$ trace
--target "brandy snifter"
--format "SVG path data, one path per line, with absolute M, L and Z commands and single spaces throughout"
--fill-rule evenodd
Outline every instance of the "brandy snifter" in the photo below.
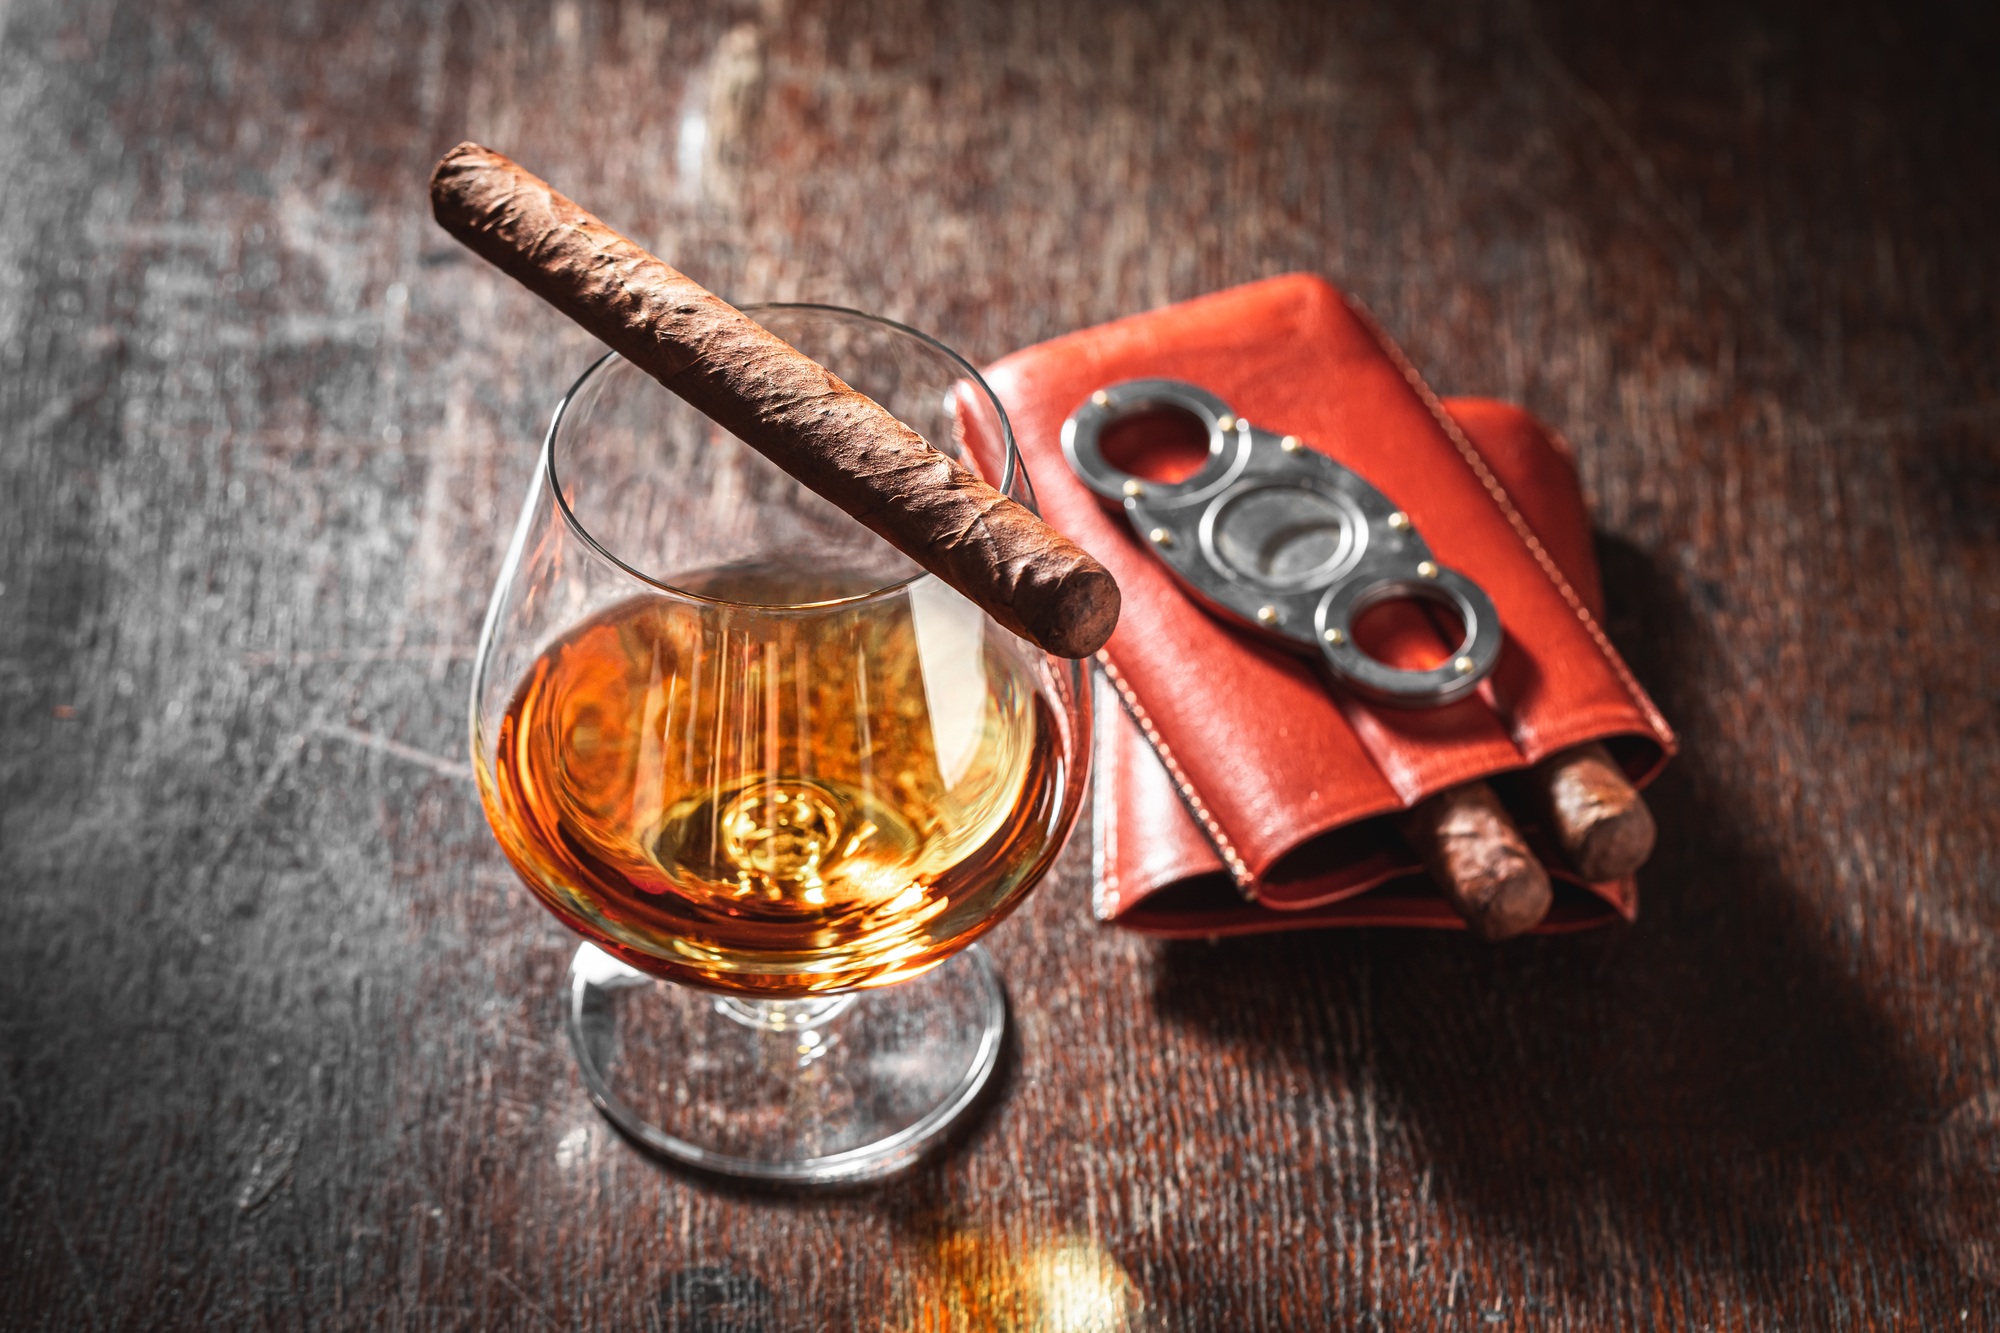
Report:
M 559 405 L 484 624 L 471 699 L 471 745 L 485 814 L 519 877 L 547 908 L 583 937 L 568 978 L 568 1030 L 592 1100 L 626 1133 L 669 1158 L 720 1174 L 792 1182 L 858 1181 L 903 1167 L 971 1104 L 996 1064 L 1007 1008 L 991 959 L 972 943 L 1016 906 L 1061 850 L 1086 793 L 1090 697 L 1082 664 L 1042 653 L 624 360 L 609 354 L 586 372 Z M 972 366 L 935 340 L 890 321 L 828 306 L 778 305 L 745 311 L 1019 502 L 1035 503 L 1003 410 Z

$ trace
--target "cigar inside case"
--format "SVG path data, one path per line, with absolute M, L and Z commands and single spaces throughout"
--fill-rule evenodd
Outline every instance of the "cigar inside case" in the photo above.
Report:
M 1586 742 L 1602 740 L 1635 785 L 1648 783 L 1675 749 L 1671 730 L 1601 630 L 1602 597 L 1580 485 L 1566 444 L 1523 410 L 1487 399 L 1438 399 L 1369 317 L 1318 277 L 1292 274 L 1073 333 L 1007 356 L 986 373 L 1010 418 L 1046 518 L 1112 569 L 1123 593 L 1124 614 L 1098 661 L 1093 904 L 1099 918 L 1148 933 L 1195 936 L 1336 925 L 1463 926 L 1396 829 L 1396 817 L 1431 795 L 1473 780 L 1489 780 L 1557 884 L 1543 931 L 1574 930 L 1635 914 L 1632 879 L 1587 883 L 1569 867 L 1549 836 L 1526 772 L 1537 762 Z M 1064 424 L 1105 388 L 1150 379 L 1195 386 L 1259 429 L 1332 459 L 1380 493 L 1447 571 L 1463 571 L 1496 609 L 1503 641 L 1473 690 L 1437 707 L 1413 708 L 1371 701 L 1337 683 L 1326 663 L 1219 609 L 1147 547 L 1174 535 L 1139 528 L 1076 473 L 1063 450 Z M 1463 627 L 1438 600 L 1395 597 L 1363 611 L 1351 627 L 1367 656 L 1410 673 L 1451 662 Z M 1128 469 L 1175 481 L 1202 466 L 1200 434 L 1162 417 L 1145 438 L 1103 441 Z

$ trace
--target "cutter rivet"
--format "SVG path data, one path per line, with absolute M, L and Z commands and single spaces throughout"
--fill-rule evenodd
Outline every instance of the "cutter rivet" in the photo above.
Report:
M 1471 675 L 1475 668 L 1475 661 L 1469 656 L 1460 656 L 1452 663 L 1458 675 Z
M 1100 408 L 1108 407 L 1111 401 L 1108 392 L 1101 389 L 1091 394 L 1091 403 Z
M 1301 447 L 1301 440 L 1295 435 L 1285 435 L 1280 442 L 1280 448 L 1287 453 L 1296 453 Z
M 1278 622 L 1280 614 L 1276 606 L 1266 605 L 1259 608 L 1256 613 L 1256 617 L 1259 622 L 1265 624 L 1274 624 Z
M 1237 427 L 1238 419 L 1233 415 L 1224 415 L 1217 422 L 1218 429 L 1224 432 L 1234 431 Z
M 1417 567 L 1417 572 L 1420 577 L 1427 579 L 1436 579 L 1439 575 L 1439 567 L 1433 562 L 1427 560 L 1419 563 Z
M 1337 626 L 1324 631 L 1323 637 L 1328 643 L 1336 645 L 1344 643 L 1346 639 L 1344 632 Z
M 1169 530 L 1162 527 L 1154 527 L 1148 533 L 1148 540 L 1162 547 L 1171 547 L 1174 543 L 1173 535 Z
M 1390 528 L 1399 531 L 1407 531 L 1410 527 L 1410 520 L 1405 512 L 1398 510 L 1389 515 L 1387 521 Z
M 1127 479 L 1122 486 L 1122 493 L 1128 497 L 1137 497 L 1145 494 L 1145 485 L 1137 479 Z

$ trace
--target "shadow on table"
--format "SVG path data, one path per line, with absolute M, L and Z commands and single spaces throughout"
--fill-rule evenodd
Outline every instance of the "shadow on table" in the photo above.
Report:
M 1863 1245 L 1914 1232 L 1898 1201 L 1930 1099 L 1931 1079 L 1900 1056 L 1895 1032 L 1823 943 L 1810 910 L 1811 887 L 1790 883 L 1750 818 L 1780 804 L 1709 765 L 1698 732 L 1648 794 L 1662 832 L 1659 850 L 1641 877 L 1643 915 L 1635 929 L 1483 947 L 1464 935 L 1372 932 L 1306 934 L 1165 947 L 1154 998 L 1162 1017 L 1269 1058 L 1296 1061 L 1329 1086 L 1371 1063 L 1395 1130 L 1415 1136 L 1418 1168 L 1433 1167 L 1442 1206 L 1555 1258 L 1577 1290 L 1608 1262 L 1613 1287 L 1675 1268 L 1730 1274 L 1746 1300 L 1784 1290 L 1786 1303 L 1836 1299 L 1823 1282 L 1801 1283 L 1808 1265 L 1835 1252 L 1843 1215 Z M 1714 716 L 1684 695 L 1718 678 L 1700 620 L 1667 576 L 1633 548 L 1614 543 L 1601 550 L 1615 627 L 1635 668 L 1674 719 Z M 1324 1006 L 1325 1029 L 1366 1035 L 1307 1053 L 1275 1046 L 1287 1010 L 1304 1002 Z M 1918 1254 L 1874 1254 L 1882 1270 Z M 1872 1212 L 1856 1226 L 1852 1205 L 1858 1196 Z

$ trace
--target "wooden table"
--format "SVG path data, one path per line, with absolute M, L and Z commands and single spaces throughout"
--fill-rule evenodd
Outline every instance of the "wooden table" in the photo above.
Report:
M 1820 4 L 1373 3 L 1128 6 L 809 0 L 727 4 L 15 0 L 0 8 L 0 730 L 0 1327 L 689 1329 L 2000 1328 L 2000 212 L 1992 11 L 1874 12 Z M 731 295 L 850 303 L 914 321 L 979 358 L 1122 313 L 1289 268 L 1324 271 L 1366 300 L 1441 388 L 1522 400 L 1575 441 L 1601 532 L 1615 637 L 1687 746 L 1653 794 L 1664 835 L 1636 929 L 1490 948 L 1453 936 L 1368 933 L 1161 946 L 1092 925 L 1082 846 L 992 940 L 1019 1016 L 1016 1047 L 993 1107 L 948 1156 L 887 1187 L 815 1198 L 694 1184 L 637 1154 L 589 1109 L 556 1021 L 568 940 L 513 882 L 476 809 L 463 753 L 470 651 L 541 427 L 590 342 L 447 242 L 423 207 L 428 164 L 465 135 L 504 147 Z

